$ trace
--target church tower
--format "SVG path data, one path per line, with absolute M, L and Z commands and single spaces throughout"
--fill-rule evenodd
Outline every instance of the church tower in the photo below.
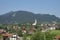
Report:
M 37 20 L 35 18 L 35 22 L 31 25 L 37 25 Z

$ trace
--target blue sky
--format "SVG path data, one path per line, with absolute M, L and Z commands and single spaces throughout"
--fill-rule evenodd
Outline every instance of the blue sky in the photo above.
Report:
M 3 14 L 4 14 L 11 11 L 18 11 L 19 10 L 30 11 L 36 14 L 38 13 L 42 14 L 46 14 L 57 15 L 55 16 L 60 17 L 60 0 L 0 0 L 0 15 Z

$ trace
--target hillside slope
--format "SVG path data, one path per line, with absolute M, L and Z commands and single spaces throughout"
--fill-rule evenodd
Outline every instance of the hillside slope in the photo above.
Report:
M 31 12 L 25 11 L 17 11 L 13 12 L 10 12 L 3 15 L 0 15 L 0 23 L 25 23 L 30 22 L 28 23 L 33 23 L 36 18 L 39 23 L 48 22 L 57 21 L 55 22 L 60 22 L 60 19 L 57 17 L 53 15 L 45 14 L 35 14 Z

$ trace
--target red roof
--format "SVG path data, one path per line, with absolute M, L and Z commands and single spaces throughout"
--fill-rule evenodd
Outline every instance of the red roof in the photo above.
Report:
M 59 36 L 55 36 L 55 38 L 58 38 L 56 39 L 60 38 L 60 34 Z
M 2 36 L 7 36 L 7 37 L 12 35 L 13 34 L 9 34 L 5 33 L 7 34 L 2 34 Z

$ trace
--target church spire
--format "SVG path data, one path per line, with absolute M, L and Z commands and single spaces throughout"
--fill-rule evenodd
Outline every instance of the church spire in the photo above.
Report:
M 35 22 L 31 25 L 36 25 L 37 24 L 37 20 L 35 18 Z

